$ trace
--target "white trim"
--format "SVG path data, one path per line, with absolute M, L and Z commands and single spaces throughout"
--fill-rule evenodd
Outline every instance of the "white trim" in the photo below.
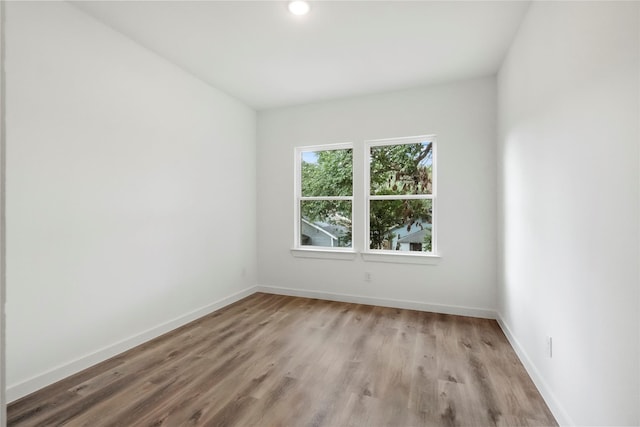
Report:
M 533 363 L 524 349 L 514 335 L 508 325 L 504 320 L 501 314 L 497 313 L 496 319 L 500 327 L 537 388 L 549 408 L 560 426 L 572 426 L 576 425 L 556 397 L 536 367 Z
M 334 196 L 336 197 L 328 196 L 306 196 L 301 198 L 302 201 L 319 201 L 330 200 L 328 201 L 337 200 L 351 201 L 353 200 L 353 196 Z
M 437 185 L 437 138 L 435 134 L 430 134 L 418 136 L 391 138 L 364 141 L 364 196 L 365 200 L 364 219 L 363 247 L 365 250 L 362 255 L 364 259 L 369 258 L 368 260 L 373 261 L 375 257 L 380 262 L 402 262 L 415 263 L 415 260 L 407 261 L 399 261 L 403 258 L 378 257 L 380 256 L 369 257 L 374 253 L 369 251 L 370 243 L 369 239 L 370 229 L 370 200 L 432 200 L 432 213 L 431 236 L 432 252 L 427 254 L 433 257 L 439 257 L 437 250 L 437 203 L 436 199 Z M 371 195 L 370 180 L 371 147 L 380 146 L 422 143 L 427 141 L 432 143 L 432 194 L 416 195 L 412 194 L 402 195 Z M 391 254 L 386 251 L 381 254 Z M 424 257 L 424 253 L 420 255 Z
M 354 191 L 352 186 L 352 196 L 307 196 L 303 197 L 301 193 L 301 181 L 302 153 L 309 152 L 339 150 L 351 150 L 352 154 L 352 161 L 353 163 L 354 144 L 351 142 L 294 147 L 294 209 L 293 246 L 296 250 L 304 248 L 301 241 L 300 210 L 300 205 L 302 201 L 326 200 L 338 200 L 351 201 L 351 211 L 352 231 L 353 233 Z M 353 166 L 352 168 L 352 184 L 353 182 Z
M 5 360 L 6 354 L 6 316 L 5 312 L 6 292 L 6 217 L 5 213 L 6 189 L 6 82 L 5 77 L 6 31 L 5 2 L 0 0 L 0 426 L 4 426 L 6 422 L 6 364 Z
M 353 142 L 342 142 L 340 143 L 335 143 L 315 145 L 294 147 L 298 153 L 306 152 L 325 151 L 343 149 L 353 149 Z
M 370 195 L 369 198 L 371 200 L 425 200 L 432 200 L 434 199 L 433 195 L 429 194 L 430 195 L 423 195 L 407 194 L 405 195 Z
M 366 251 L 361 253 L 361 256 L 364 261 L 371 262 L 399 263 L 412 264 L 420 264 L 435 265 L 439 264 L 441 259 L 440 255 L 429 253 L 413 251 L 382 251 Z
M 9 386 L 6 392 L 7 402 L 12 402 L 44 387 L 103 361 L 143 343 L 147 342 L 177 328 L 255 293 L 258 287 L 252 286 L 185 314 L 165 322 L 120 341 L 97 350 L 93 352 L 34 376 L 20 383 Z
M 436 136 L 435 134 L 429 134 L 425 135 L 421 135 L 404 137 L 386 138 L 382 139 L 368 140 L 364 143 L 371 143 L 376 146 L 389 145 L 405 144 L 418 143 L 424 142 L 425 140 L 429 140 L 435 142 Z
M 358 253 L 348 248 L 311 247 L 307 246 L 308 247 L 295 248 L 291 248 L 290 251 L 293 256 L 301 258 L 329 259 L 338 260 L 355 260 Z
M 257 285 L 257 292 L 261 292 L 273 294 L 311 298 L 326 300 L 378 306 L 414 310 L 437 313 L 457 315 L 489 319 L 496 319 L 496 310 L 459 306 L 446 305 L 430 303 L 372 297 L 328 292 L 313 290 L 306 290 L 263 285 Z

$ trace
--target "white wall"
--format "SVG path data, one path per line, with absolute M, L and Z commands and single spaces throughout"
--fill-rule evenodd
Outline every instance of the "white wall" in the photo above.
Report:
M 327 298 L 342 294 L 381 299 L 372 302 L 383 303 L 390 300 L 412 301 L 411 306 L 443 311 L 492 316 L 494 312 L 496 295 L 495 285 L 496 211 L 495 186 L 495 78 L 488 77 L 449 84 L 282 109 L 262 111 L 258 113 L 258 283 L 263 286 L 290 288 L 308 294 L 312 290 Z M 436 133 L 438 140 L 438 247 L 442 257 L 438 265 L 417 265 L 365 262 L 358 258 L 352 261 L 295 258 L 290 252 L 293 242 L 293 223 L 294 147 L 299 146 L 345 142 L 354 142 L 354 156 L 362 155 L 364 140 L 419 135 Z M 362 188 L 362 162 L 354 164 L 355 188 Z M 355 199 L 355 218 L 363 219 L 362 197 Z M 354 241 L 359 245 L 362 239 L 361 231 L 354 228 Z M 371 272 L 372 282 L 364 282 L 364 271 Z
M 4 71 L 5 65 L 5 23 L 4 25 L 5 7 L 4 2 L 0 2 L 0 426 L 4 426 L 6 422 L 6 399 L 5 394 L 6 390 L 5 371 L 5 333 L 6 329 L 5 310 L 5 297 L 6 291 L 5 244 L 6 240 L 5 223 L 5 150 L 6 147 L 5 140 L 5 75 Z
M 499 207 L 499 294 L 501 318 L 515 345 L 560 422 L 581 425 L 636 425 L 640 424 L 639 375 L 640 356 L 639 343 L 639 169 L 639 2 L 533 2 L 498 76 L 499 132 L 498 157 Z M 553 336 L 553 358 L 546 357 L 546 338 Z
M 256 283 L 255 176 L 255 112 L 111 30 L 64 2 L 32 3 L 7 3 L 7 165 L 8 277 L 7 376 L 10 400 L 215 308 L 218 301 L 241 296 Z

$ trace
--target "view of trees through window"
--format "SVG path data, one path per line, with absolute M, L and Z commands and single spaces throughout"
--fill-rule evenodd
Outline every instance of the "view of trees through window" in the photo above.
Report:
M 352 247 L 352 230 L 353 158 L 351 149 L 336 149 L 334 150 L 311 151 L 301 152 L 300 245 L 305 246 Z
M 432 252 L 433 196 L 433 142 L 425 141 L 416 143 L 375 145 L 370 145 L 369 243 L 370 249 L 408 251 Z
M 433 140 L 416 138 L 365 142 L 365 153 L 369 158 L 369 193 L 365 195 L 368 210 L 368 249 L 392 251 L 433 252 L 434 160 Z M 352 247 L 353 212 L 353 150 L 348 148 L 301 151 L 298 159 L 300 163 L 299 228 L 299 246 Z

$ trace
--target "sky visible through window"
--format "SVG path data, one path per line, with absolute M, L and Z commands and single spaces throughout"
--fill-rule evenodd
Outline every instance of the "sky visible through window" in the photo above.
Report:
M 317 164 L 318 159 L 318 155 L 317 152 L 302 152 L 302 161 L 308 163 L 313 164 Z

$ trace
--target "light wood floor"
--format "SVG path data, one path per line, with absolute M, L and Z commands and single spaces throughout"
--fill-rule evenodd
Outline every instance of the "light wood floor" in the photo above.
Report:
M 231 426 L 494 426 L 556 426 L 556 422 L 495 321 L 414 311 L 264 294 L 255 294 L 234 304 L 13 403 L 8 408 L 9 426 Z

